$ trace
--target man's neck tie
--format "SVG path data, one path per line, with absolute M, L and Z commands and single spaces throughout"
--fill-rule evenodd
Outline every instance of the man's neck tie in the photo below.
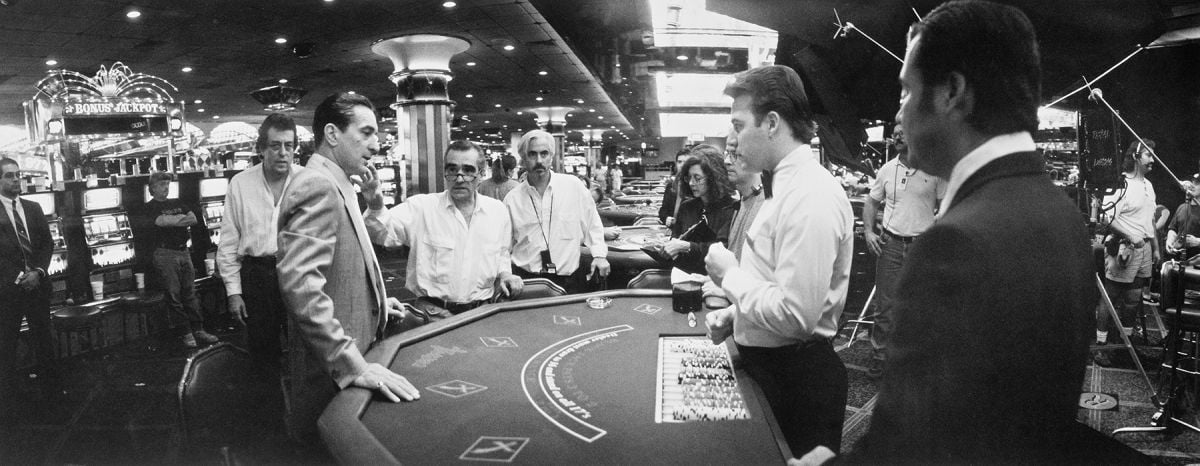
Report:
M 32 253 L 32 249 L 30 240 L 26 230 L 24 222 L 20 214 L 20 206 L 15 198 L 12 203 L 14 223 L 22 256 L 22 261 L 26 269 L 29 269 L 28 260 Z

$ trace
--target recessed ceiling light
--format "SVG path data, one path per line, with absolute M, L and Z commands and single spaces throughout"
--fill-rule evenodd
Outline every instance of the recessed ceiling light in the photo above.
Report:
M 687 60 L 689 56 L 685 55 L 679 55 L 675 58 L 677 58 L 677 60 Z
M 519 111 L 515 114 L 519 115 L 523 115 L 523 112 L 521 111 Z
M 614 126 L 610 126 L 610 128 L 615 129 L 615 124 Z
M 128 11 L 127 10 L 126 17 L 130 19 L 135 19 L 140 17 L 142 13 L 138 10 L 136 9 L 132 9 Z
M 576 99 L 576 103 L 581 104 L 583 104 L 585 101 L 582 99 Z
M 467 94 L 466 93 L 465 98 L 472 98 L 474 97 L 473 94 Z
M 351 91 L 347 91 L 347 93 L 352 95 L 357 93 L 355 92 L 357 91 L 349 90 Z M 285 79 L 284 81 L 286 81 Z
M 186 66 L 182 68 L 181 67 L 181 71 L 185 73 L 188 73 L 194 70 L 192 69 L 194 68 Z
M 452 8 L 458 5 L 457 4 L 457 3 L 453 1 L 447 1 L 442 4 L 443 7 L 448 8 Z
M 472 61 L 466 63 L 466 66 L 471 67 L 476 66 L 476 62 Z
M 490 120 L 485 120 L 484 123 L 486 124 L 490 124 Z
M 202 100 L 200 99 L 195 99 L 193 103 L 198 105 L 202 103 Z
M 218 119 L 221 117 L 218 115 L 214 115 L 213 114 L 212 119 Z
M 48 66 L 54 66 L 58 64 L 57 60 L 51 59 L 50 59 L 45 62 L 45 64 Z
M 275 39 L 275 43 L 280 44 L 285 44 L 288 40 L 285 38 L 283 37 L 279 37 Z
M 495 104 L 494 106 L 497 108 L 499 108 L 503 105 L 499 104 Z
M 196 110 L 198 111 L 197 112 L 201 113 L 205 112 L 205 110 L 204 108 L 200 108 Z M 199 103 L 198 101 L 197 103 Z
M 279 84 L 285 84 L 289 82 L 288 79 L 284 78 L 278 80 Z
M 515 49 L 515 46 L 511 44 L 507 44 L 503 46 L 503 49 L 506 51 L 511 51 Z
M 588 110 L 589 113 L 594 113 L 595 111 L 595 109 L 593 108 L 589 109 Z
M 605 118 L 601 115 L 596 117 L 598 118 L 596 119 L 602 120 Z
M 548 74 L 548 72 L 544 70 L 538 72 L 538 75 L 543 76 L 549 75 Z
M 542 96 L 541 98 L 540 96 L 535 98 L 536 101 L 542 101 L 544 100 Z

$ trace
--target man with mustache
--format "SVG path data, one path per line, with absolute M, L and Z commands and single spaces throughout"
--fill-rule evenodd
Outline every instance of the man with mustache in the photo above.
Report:
M 267 373 L 278 374 L 281 365 L 282 345 L 286 319 L 278 284 L 275 256 L 277 251 L 275 213 L 278 204 L 289 183 L 302 168 L 293 164 L 297 143 L 296 124 L 290 116 L 278 112 L 268 116 L 260 126 L 256 148 L 262 158 L 262 162 L 234 176 L 230 181 L 225 201 L 216 264 L 226 288 L 229 312 L 246 327 L 248 350 Z
M 384 247 L 410 246 L 406 274 L 406 287 L 419 296 L 414 305 L 435 319 L 467 311 L 485 303 L 497 292 L 507 296 L 520 295 L 523 281 L 511 273 L 511 225 L 509 215 L 502 202 L 477 192 L 486 158 L 474 143 L 462 139 L 450 143 L 445 155 L 444 178 L 447 185 L 443 193 L 416 195 L 385 211 L 373 168 L 363 177 L 362 192 L 367 201 L 366 226 L 373 242 Z
M 525 278 L 541 277 L 548 278 L 573 293 L 583 291 L 587 282 L 596 274 L 606 278 L 610 270 L 603 234 L 603 226 L 589 191 L 577 177 L 553 173 L 550 168 L 557 155 L 555 142 L 550 132 L 534 130 L 523 135 L 518 146 L 519 155 L 527 173 L 525 182 L 510 192 L 504 200 L 512 219 L 513 236 L 512 260 L 514 273 Z M 584 276 L 580 269 L 580 243 L 589 246 L 592 257 L 591 270 Z

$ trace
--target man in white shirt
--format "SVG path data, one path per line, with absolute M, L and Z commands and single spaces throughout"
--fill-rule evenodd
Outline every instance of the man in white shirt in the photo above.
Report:
M 603 226 L 589 191 L 577 177 L 553 173 L 551 168 L 557 156 L 553 136 L 546 131 L 533 130 L 523 135 L 518 146 L 519 155 L 527 172 L 526 180 L 503 199 L 512 219 L 514 244 L 512 250 L 513 273 L 525 278 L 542 277 L 550 279 L 572 293 L 584 291 L 587 282 L 595 274 L 606 278 L 610 270 L 603 234 Z M 589 247 L 592 258 L 590 270 L 584 277 L 580 266 L 580 243 Z
M 893 131 L 893 145 L 898 155 L 879 169 L 863 208 L 864 238 L 870 252 L 877 257 L 874 301 L 875 311 L 871 339 L 873 354 L 866 374 L 873 379 L 881 376 L 883 363 L 886 359 L 887 339 L 895 326 L 891 308 L 891 301 L 895 291 L 895 284 L 913 240 L 934 222 L 934 215 L 947 187 L 944 181 L 910 165 L 908 146 L 905 142 L 902 125 L 897 124 Z M 884 210 L 879 234 L 875 234 L 876 214 L 882 204 Z
M 511 273 L 511 224 L 507 210 L 502 202 L 477 192 L 482 167 L 486 160 L 477 146 L 469 141 L 458 140 L 450 142 L 445 157 L 444 176 L 447 188 L 441 193 L 416 195 L 385 211 L 373 171 L 363 177 L 362 192 L 368 204 L 365 220 L 367 230 L 373 243 L 386 247 L 410 246 L 406 272 L 406 287 L 419 296 L 416 306 L 432 317 L 442 318 L 475 308 L 491 299 L 497 291 L 504 296 L 520 295 L 522 280 Z
M 846 300 L 853 246 L 853 214 L 841 184 L 820 164 L 808 143 L 816 133 L 810 106 L 799 76 L 793 69 L 775 64 L 738 73 L 724 91 L 733 98 L 731 117 L 737 136 L 737 151 L 750 171 L 773 171 L 773 197 L 765 202 L 747 233 L 740 263 L 733 253 L 719 244 L 711 245 L 705 262 L 713 281 L 722 287 L 735 306 L 709 313 L 705 319 L 713 342 L 718 344 L 732 335 L 749 373 L 762 388 L 792 452 L 805 452 L 819 445 L 840 446 L 847 391 L 847 371 L 830 344 Z
M 225 201 L 216 261 L 219 272 L 225 285 L 230 313 L 246 327 L 248 350 L 265 370 L 276 374 L 281 367 L 282 341 L 286 326 L 286 313 L 280 293 L 276 268 L 277 237 L 276 209 L 285 189 L 301 167 L 292 164 L 297 144 L 296 124 L 290 116 L 273 112 L 260 125 L 256 149 L 262 158 L 262 162 L 234 176 L 230 181 Z
M 1103 204 L 1114 206 L 1108 222 L 1112 235 L 1112 241 L 1120 242 L 1116 254 L 1106 254 L 1104 288 L 1113 305 L 1119 310 L 1124 309 L 1123 318 L 1134 317 L 1143 318 L 1141 292 L 1151 276 L 1153 267 L 1161 258 L 1154 220 L 1154 212 L 1157 206 L 1155 191 L 1145 175 L 1153 168 L 1154 158 L 1150 151 L 1154 146 L 1154 141 L 1146 139 L 1145 144 L 1136 140 L 1128 148 L 1123 158 L 1125 188 L 1105 197 Z M 1097 310 L 1096 335 L 1097 343 L 1101 345 L 1108 343 L 1108 329 L 1111 318 L 1104 304 Z M 1094 353 L 1095 363 L 1106 366 L 1112 364 L 1106 351 L 1101 350 Z M 1134 324 L 1135 335 L 1144 333 L 1144 326 L 1139 322 Z

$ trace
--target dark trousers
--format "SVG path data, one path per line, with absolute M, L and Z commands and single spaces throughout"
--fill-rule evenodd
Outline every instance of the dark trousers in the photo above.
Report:
M 30 329 L 30 348 L 34 353 L 39 364 L 45 369 L 53 370 L 54 352 L 49 309 L 48 286 L 43 286 L 31 292 L 27 292 L 15 286 L 9 286 L 7 291 L 0 294 L 0 405 L 11 402 L 16 392 L 19 378 L 17 373 L 18 357 L 17 351 L 22 317 L 27 319 Z
M 828 340 L 821 341 L 772 348 L 737 345 L 738 350 L 747 372 L 761 387 L 793 455 L 799 457 L 818 446 L 825 446 L 836 452 L 840 449 L 845 407 L 847 399 L 847 371 Z
M 173 328 L 183 328 L 184 333 L 188 333 L 203 330 L 203 317 L 200 311 L 199 302 L 194 290 L 195 271 L 189 251 L 159 248 L 154 251 L 153 260 L 154 266 L 160 275 L 165 289 L 165 299 L 169 307 L 168 319 L 169 325 Z
M 246 307 L 246 315 L 247 346 L 252 357 L 267 370 L 277 374 L 281 369 L 282 342 L 286 335 L 286 313 L 278 284 L 275 257 L 255 257 L 247 256 L 242 258 L 242 268 L 240 273 L 242 288 L 242 297 Z
M 512 269 L 513 273 L 523 279 L 532 278 L 546 278 L 563 288 L 569 294 L 583 293 L 588 291 L 587 274 L 590 270 L 590 264 L 586 269 L 581 261 L 580 268 L 570 275 L 545 274 L 529 272 L 519 267 L 513 266 Z

